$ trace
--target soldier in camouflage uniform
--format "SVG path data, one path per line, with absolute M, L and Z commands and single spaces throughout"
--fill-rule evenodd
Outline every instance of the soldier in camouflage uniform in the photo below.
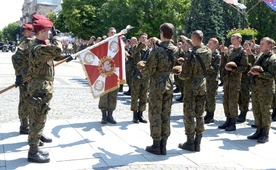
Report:
M 135 45 L 137 45 L 138 42 L 136 37 L 132 37 L 129 43 L 130 43 L 128 50 L 127 48 L 128 55 L 126 56 L 127 60 L 126 65 L 126 80 L 129 87 L 129 90 L 126 92 L 124 92 L 124 95 L 131 95 L 131 89 L 133 76 L 134 70 L 133 53 L 132 55 L 133 51 L 133 49 Z
M 31 36 L 33 33 L 33 28 L 32 24 L 23 24 L 22 28 L 23 28 L 24 32 L 24 36 L 19 45 L 16 52 L 15 53 L 12 57 L 12 61 L 15 71 L 16 79 L 15 83 L 17 88 L 19 85 L 19 91 L 20 93 L 19 98 L 18 115 L 21 123 L 19 131 L 20 134 L 28 134 L 29 132 L 28 122 L 29 120 L 28 101 L 27 103 L 29 96 L 27 90 L 27 82 L 23 83 L 23 79 L 27 78 L 28 77 L 27 72 L 28 66 L 29 46 L 32 40 Z
M 50 28 L 52 28 L 53 24 L 50 20 L 45 18 L 46 17 L 40 16 L 42 17 L 34 21 L 33 26 L 36 34 L 36 38 L 33 42 L 30 47 L 29 56 L 29 65 L 28 74 L 31 78 L 28 84 L 28 88 L 30 107 L 30 114 L 29 119 L 30 125 L 28 141 L 30 148 L 28 154 L 28 161 L 32 162 L 45 163 L 50 161 L 49 154 L 48 152 L 38 149 L 38 144 L 39 140 L 42 135 L 44 127 L 46 122 L 46 118 L 49 110 L 49 103 L 52 97 L 53 92 L 54 70 L 54 65 L 53 60 L 58 60 L 65 57 L 61 57 L 62 46 L 60 42 L 54 37 L 51 44 L 46 43 L 47 38 L 48 40 Z M 69 61 L 73 58 L 71 57 L 66 61 Z
M 251 67 L 254 63 L 255 61 L 255 57 L 252 52 L 251 49 L 253 48 L 252 45 L 253 43 L 247 40 L 244 44 L 243 46 L 246 51 L 248 55 L 248 64 L 247 69 L 243 72 L 242 73 L 241 84 L 241 88 L 239 92 L 239 99 L 238 101 L 240 113 L 236 121 L 241 123 L 245 122 L 247 113 L 249 109 L 250 95 L 250 91 L 248 86 L 249 84 L 249 80 L 247 74 Z
M 34 37 L 32 37 L 33 33 L 33 28 L 32 24 L 24 24 L 22 27 L 24 31 L 24 36 L 19 45 L 16 52 L 12 57 L 12 62 L 15 70 L 16 78 L 16 87 L 19 86 L 20 95 L 19 98 L 19 103 L 18 112 L 19 118 L 21 123 L 19 133 L 22 134 L 28 134 L 29 132 L 29 104 L 28 100 L 30 96 L 29 95 L 27 89 L 28 82 L 23 83 L 23 80 L 28 77 L 27 72 L 27 71 L 29 67 L 29 49 L 30 45 L 34 39 Z M 39 142 L 39 146 L 44 146 L 43 142 L 52 142 L 52 139 L 42 134 Z
M 131 111 L 133 111 L 133 122 L 136 123 L 142 122 L 143 123 L 147 123 L 147 121 L 143 116 L 143 111 L 145 111 L 146 110 L 147 96 L 149 81 L 149 77 L 147 76 L 143 76 L 139 70 L 137 68 L 136 64 L 140 61 L 146 61 L 149 55 L 150 50 L 149 45 L 150 44 L 146 44 L 147 40 L 147 34 L 142 32 L 139 36 L 139 44 L 134 47 L 133 49 L 133 53 L 134 71 L 131 88 Z
M 212 51 L 207 47 L 202 44 L 203 38 L 203 33 L 201 30 L 197 30 L 192 33 L 192 51 L 188 52 L 182 65 L 182 71 L 179 75 L 179 79 L 180 78 L 184 80 L 184 102 L 183 107 L 184 117 L 185 133 L 187 137 L 187 141 L 184 143 L 180 143 L 178 147 L 182 149 L 191 151 L 195 151 L 200 152 L 200 146 L 202 135 L 204 131 L 204 123 L 203 114 L 205 105 L 206 97 L 206 68 L 210 67 L 212 56 Z M 196 125 L 194 120 L 194 119 L 196 119 Z
M 113 117 L 113 112 L 116 108 L 118 92 L 119 92 L 119 89 L 116 89 L 112 91 L 107 93 L 100 97 L 99 103 L 98 106 L 102 113 L 102 119 L 101 123 L 103 124 L 107 124 L 107 122 L 112 123 L 110 124 L 115 124 L 117 123 Z M 114 27 L 110 27 L 108 31 L 108 35 L 109 37 L 114 35 L 116 34 L 116 30 Z
M 181 96 L 180 97 L 176 99 L 176 101 L 183 102 L 183 93 L 184 81 L 180 79 L 177 75 L 174 75 L 174 77 L 176 88 L 174 91 L 174 93 L 176 93 L 181 92 Z M 183 58 L 185 53 L 183 49 L 183 45 L 182 42 L 179 42 L 177 43 L 179 51 L 178 54 L 178 58 L 182 57 Z M 180 65 L 177 61 L 175 64 L 176 65 Z
M 224 81 L 223 88 L 224 92 L 223 101 L 224 110 L 226 118 L 226 119 L 225 123 L 217 127 L 220 129 L 225 129 L 225 131 L 232 131 L 236 130 L 236 121 L 238 114 L 238 99 L 239 93 L 241 86 L 241 78 L 242 74 L 246 69 L 248 65 L 248 60 L 246 51 L 245 51 L 241 45 L 242 37 L 238 32 L 237 34 L 233 34 L 231 37 L 231 42 L 234 47 L 234 48 L 229 50 L 227 54 L 224 53 L 224 48 L 223 46 L 221 50 L 222 54 L 222 63 L 226 63 L 225 68 L 225 72 L 223 78 L 223 83 Z
M 174 30 L 174 26 L 170 23 L 165 23 L 160 26 L 160 31 L 161 43 L 155 38 L 150 39 L 149 41 L 153 41 L 154 44 L 158 44 L 158 46 L 152 49 L 142 71 L 142 76 L 150 76 L 149 95 L 149 111 L 150 133 L 153 140 L 153 145 L 146 147 L 146 151 L 154 154 L 161 155 L 159 154 L 166 155 L 166 148 L 167 140 L 170 135 L 170 119 L 172 102 L 173 92 L 173 85 L 170 76 L 171 71 L 176 58 L 178 53 L 178 48 L 171 43 L 171 39 L 173 36 Z
M 216 102 L 215 98 L 217 93 L 218 85 L 218 80 L 219 72 L 221 57 L 219 52 L 217 49 L 219 43 L 217 39 L 216 38 L 212 38 L 208 41 L 208 45 L 207 45 L 212 51 L 212 56 L 211 65 L 208 69 L 207 67 L 206 87 L 207 88 L 206 97 L 206 115 L 204 118 L 204 122 L 207 124 L 213 122 L 214 122 L 214 114 L 216 106 Z
M 252 87 L 252 104 L 254 117 L 257 128 L 256 132 L 254 134 L 247 137 L 249 139 L 257 139 L 257 143 L 264 143 L 268 142 L 270 125 L 271 125 L 270 109 L 275 91 L 276 66 L 276 54 L 273 53 L 272 48 L 276 42 L 274 40 L 268 37 L 266 37 L 261 40 L 260 44 L 260 48 L 263 54 L 256 60 L 248 75 L 253 76 L 254 81 L 251 81 Z

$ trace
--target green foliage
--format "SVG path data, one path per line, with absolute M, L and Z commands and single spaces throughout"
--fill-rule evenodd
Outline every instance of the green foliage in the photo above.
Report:
M 258 31 L 256 29 L 248 27 L 249 28 L 241 29 L 232 29 L 228 32 L 227 37 L 228 38 L 230 38 L 233 34 L 238 33 L 239 33 L 243 36 L 250 36 L 254 39 L 258 34 Z
M 186 22 L 186 33 L 189 37 L 193 31 L 198 30 L 202 30 L 204 34 L 204 42 L 207 42 L 210 38 L 214 37 L 219 39 L 220 40 L 224 40 L 224 29 L 223 29 L 225 24 L 223 18 L 223 3 L 225 3 L 221 0 L 193 0 L 190 8 L 190 12 Z
M 275 40 L 276 40 L 276 25 L 275 27 L 276 19 L 276 12 L 269 8 L 264 2 L 260 2 L 259 4 L 248 13 L 248 20 L 250 24 L 250 27 L 254 27 L 255 28 L 259 31 L 257 36 L 257 40 L 259 41 L 264 37 L 270 37 Z M 247 0 L 247 4 L 246 5 L 248 9 L 249 9 L 257 3 L 255 0 Z
M 56 14 L 53 12 L 48 14 L 47 16 L 54 24 L 56 29 L 57 29 L 62 32 L 69 32 L 69 30 L 65 25 L 65 18 L 61 10 L 58 14 Z
M 8 38 L 9 41 L 16 41 L 16 34 L 20 34 L 20 26 L 15 22 L 16 23 L 11 23 L 7 25 L 7 26 L 3 28 L 2 32 L 2 36 L 1 38 L 2 42 L 5 38 Z

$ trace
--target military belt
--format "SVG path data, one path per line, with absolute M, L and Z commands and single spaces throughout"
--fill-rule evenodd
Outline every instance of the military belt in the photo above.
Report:
M 52 81 L 53 82 L 54 81 L 54 77 L 45 75 L 40 75 L 34 74 L 30 77 L 38 79 L 43 79 L 48 81 Z
M 158 73 L 155 73 L 153 76 L 153 77 L 158 76 L 169 76 L 170 74 L 170 72 L 162 72 Z

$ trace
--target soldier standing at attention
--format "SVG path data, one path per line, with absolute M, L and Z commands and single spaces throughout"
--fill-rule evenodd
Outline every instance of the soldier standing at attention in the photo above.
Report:
M 204 118 L 204 122 L 207 124 L 213 122 L 214 122 L 214 114 L 216 106 L 216 102 L 215 98 L 217 93 L 218 85 L 218 80 L 219 72 L 221 57 L 219 52 L 217 49 L 219 43 L 217 39 L 215 38 L 211 38 L 210 40 L 209 38 L 208 44 L 207 46 L 211 49 L 212 53 L 211 67 L 207 68 L 206 86 L 207 90 L 206 95 L 206 115 Z
M 212 56 L 212 51 L 202 43 L 203 39 L 203 33 L 201 30 L 197 30 L 192 33 L 192 51 L 188 52 L 182 65 L 182 71 L 179 75 L 179 79 L 180 78 L 184 80 L 184 108 L 183 106 L 184 117 L 185 133 L 187 137 L 187 142 L 179 144 L 179 148 L 186 150 L 200 152 L 200 146 L 202 135 L 204 131 L 204 123 L 203 114 L 205 105 L 206 97 L 206 68 L 210 67 Z M 194 119 L 196 119 L 196 126 L 194 120 Z
M 173 66 L 178 53 L 177 47 L 172 44 L 171 41 L 174 31 L 174 26 L 170 23 L 165 23 L 160 26 L 160 35 L 161 41 L 159 45 L 159 41 L 156 37 L 149 40 L 158 46 L 152 49 L 146 62 L 144 61 L 140 61 L 146 65 L 142 70 L 142 76 L 150 76 L 149 99 L 149 111 L 150 133 L 153 140 L 153 145 L 146 147 L 146 151 L 158 155 L 166 155 L 166 148 L 167 140 L 170 135 L 170 119 L 172 102 L 173 92 L 173 84 L 170 75 Z M 138 66 L 140 65 L 139 61 Z
M 113 91 L 107 93 L 100 97 L 99 103 L 98 106 L 102 113 L 102 119 L 101 123 L 103 124 L 107 124 L 107 122 L 112 123 L 110 124 L 115 124 L 117 123 L 113 117 L 113 111 L 116 109 L 117 99 L 119 89 L 118 88 Z M 108 34 L 108 37 L 110 37 L 116 34 L 116 30 L 114 27 L 110 27 L 107 34 Z
M 225 51 L 223 46 L 221 50 L 222 56 L 222 64 L 224 59 L 228 58 L 227 59 L 224 72 L 225 72 L 223 78 L 223 89 L 224 93 L 223 100 L 223 105 L 226 118 L 226 119 L 225 123 L 217 127 L 220 129 L 225 129 L 225 131 L 235 131 L 236 129 L 236 121 L 238 114 L 238 103 L 239 93 L 241 86 L 241 78 L 242 74 L 246 69 L 248 65 L 247 53 L 246 52 L 241 45 L 242 37 L 238 32 L 237 34 L 233 34 L 231 37 L 231 44 L 233 45 L 233 49 L 230 49 L 226 55 Z
M 30 125 L 28 141 L 30 147 L 28 154 L 28 161 L 33 162 L 42 163 L 46 163 L 50 161 L 49 154 L 47 151 L 43 151 L 38 148 L 38 143 L 44 129 L 48 112 L 50 110 L 49 103 L 52 97 L 53 92 L 54 70 L 54 65 L 53 60 L 57 61 L 65 57 L 61 57 L 62 46 L 57 37 L 53 37 L 50 45 L 47 41 L 49 37 L 50 29 L 53 28 L 53 23 L 48 19 L 42 17 L 34 21 L 33 25 L 36 36 L 36 38 L 33 42 L 30 47 L 29 64 L 28 74 L 31 78 L 28 84 L 28 89 L 30 105 L 30 114 L 29 119 Z M 73 57 L 69 56 L 67 59 L 67 62 L 71 61 Z
M 256 132 L 254 134 L 247 137 L 249 139 L 257 139 L 257 143 L 264 143 L 268 142 L 269 136 L 269 131 L 271 123 L 270 109 L 275 91 L 276 66 L 276 56 L 273 52 L 272 49 L 276 41 L 268 37 L 266 37 L 261 40 L 260 44 L 260 48 L 263 54 L 258 58 L 249 72 L 249 75 L 253 76 L 254 81 L 251 81 L 252 87 L 252 104 L 254 117 L 257 128 Z
M 31 44 L 34 39 L 34 37 L 32 37 L 33 33 L 33 28 L 32 24 L 25 23 L 22 27 L 24 32 L 24 36 L 19 45 L 16 52 L 15 53 L 12 57 L 12 61 L 15 71 L 16 76 L 16 80 L 15 83 L 17 88 L 19 86 L 20 95 L 19 96 L 19 101 L 18 112 L 19 118 L 21 123 L 19 131 L 20 134 L 28 134 L 29 132 L 29 102 L 29 97 L 30 97 L 27 90 L 28 83 L 27 82 L 23 83 L 23 80 L 28 77 L 27 72 L 27 71 L 29 67 L 29 48 Z M 52 142 L 52 139 L 42 134 L 39 142 L 39 146 L 43 146 L 43 142 Z
M 31 37 L 33 33 L 33 28 L 32 24 L 25 23 L 22 27 L 24 32 L 24 36 L 19 45 L 16 52 L 15 53 L 12 57 L 12 61 L 15 71 L 16 79 L 15 83 L 17 88 L 19 85 L 19 91 L 20 93 L 19 98 L 18 115 L 21 123 L 19 131 L 20 134 L 28 134 L 29 132 L 29 121 L 28 100 L 29 96 L 28 94 L 27 87 L 27 83 L 26 81 L 23 85 L 23 80 L 28 77 L 27 72 L 28 67 L 29 47 L 32 39 Z
M 151 44 L 145 44 L 148 43 L 147 38 L 147 34 L 142 32 L 139 36 L 139 44 L 134 47 L 133 51 L 134 73 L 132 81 L 131 90 L 131 111 L 133 111 L 133 122 L 136 123 L 142 122 L 143 123 L 147 123 L 147 121 L 143 116 L 143 111 L 145 111 L 146 110 L 147 96 L 149 81 L 149 76 L 142 76 L 141 72 L 138 70 L 136 64 L 140 61 L 146 61 L 149 55 L 150 49 L 148 46 Z

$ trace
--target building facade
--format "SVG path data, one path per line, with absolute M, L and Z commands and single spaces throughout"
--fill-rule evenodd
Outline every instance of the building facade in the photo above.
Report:
M 40 14 L 45 16 L 50 13 L 55 12 L 53 13 L 57 13 L 61 10 L 61 6 L 62 0 L 24 0 L 24 2 L 22 6 L 22 16 L 20 19 L 21 23 L 24 23 L 31 22 L 33 14 Z

